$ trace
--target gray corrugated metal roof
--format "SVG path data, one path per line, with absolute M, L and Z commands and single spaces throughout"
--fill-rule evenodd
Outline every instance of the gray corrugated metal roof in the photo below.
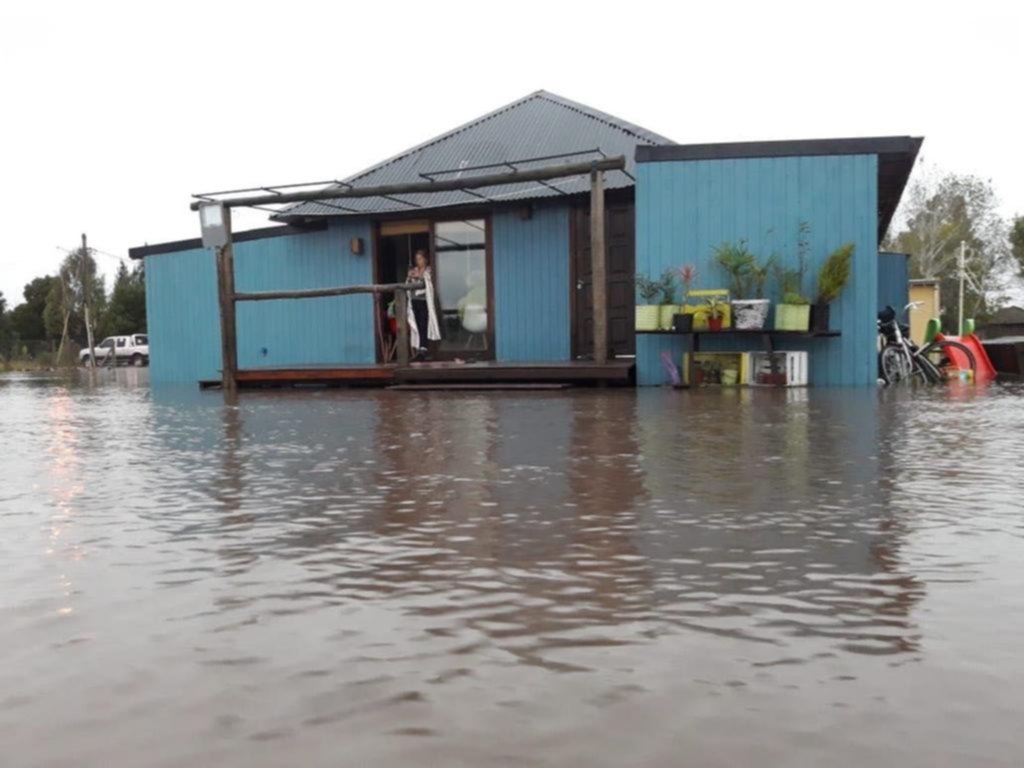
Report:
M 669 139 L 602 112 L 545 91 L 538 91 L 523 98 L 384 161 L 342 181 L 355 187 L 426 181 L 422 174 L 512 161 L 520 169 L 550 165 L 563 161 L 567 163 L 601 157 L 598 153 L 555 160 L 522 162 L 527 159 L 598 149 L 607 157 L 625 155 L 628 173 L 633 174 L 635 146 L 671 144 Z M 302 203 L 276 215 L 275 219 L 292 221 L 304 217 L 337 216 L 373 213 L 416 212 L 415 207 L 393 200 L 373 197 L 340 199 L 326 202 L 352 209 L 351 213 L 318 202 Z M 559 191 L 572 194 L 589 191 L 589 179 L 577 177 L 548 182 L 555 189 L 531 182 L 477 190 L 491 199 L 503 201 L 559 196 Z M 404 195 L 401 199 L 425 208 L 480 203 L 480 198 L 465 191 Z M 609 172 L 606 178 L 606 188 L 632 187 L 632 178 L 620 172 Z M 437 176 L 449 180 L 454 172 Z M 486 171 L 469 171 L 474 175 Z

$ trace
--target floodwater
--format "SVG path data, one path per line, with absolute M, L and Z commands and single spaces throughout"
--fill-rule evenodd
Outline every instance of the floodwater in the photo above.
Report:
M 333 391 L 246 393 L 230 408 L 220 393 L 150 390 L 143 371 L 129 370 L 93 387 L 81 378 L 10 375 L 0 379 L 0 766 L 1021 766 L 1024 755 L 1024 389 L 1011 384 L 904 393 L 824 390 L 700 392 L 428 393 Z

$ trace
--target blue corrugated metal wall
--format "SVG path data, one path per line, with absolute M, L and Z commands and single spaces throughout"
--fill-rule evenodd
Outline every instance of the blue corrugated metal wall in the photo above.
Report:
M 239 368 L 272 367 L 326 363 L 372 363 L 375 359 L 375 336 L 371 295 L 358 295 L 300 300 L 288 300 L 239 304 L 237 310 Z M 240 292 L 307 289 L 372 283 L 371 228 L 366 221 L 331 222 L 329 230 L 293 236 L 271 238 L 240 243 L 235 247 L 236 289 Z M 363 256 L 355 256 L 350 253 L 349 239 L 362 237 L 367 245 Z
M 495 339 L 497 360 L 510 362 L 535 361 L 566 361 L 570 360 L 569 213 L 567 206 L 555 207 L 537 207 L 529 220 L 522 220 L 518 211 L 497 213 L 492 217 L 492 249 L 495 301 Z
M 145 261 L 145 281 L 147 304 L 147 324 L 151 355 L 150 376 L 154 384 L 175 382 L 194 383 L 201 379 L 217 379 L 221 366 L 220 333 L 215 262 L 211 250 L 195 249 L 165 254 L 146 256 Z
M 220 338 L 215 265 L 212 250 L 196 249 L 146 257 L 147 313 L 151 352 L 151 379 L 154 383 L 189 382 L 220 377 Z M 240 368 L 297 364 L 334 363 L 372 363 L 375 357 L 372 299 L 367 295 L 291 301 L 240 303 L 237 310 L 238 352 Z M 369 222 L 332 222 L 328 230 L 299 235 L 240 242 L 235 245 L 236 288 L 240 292 L 324 287 L 372 283 L 371 231 Z M 358 236 L 367 242 L 367 255 L 355 256 L 350 253 L 349 239 Z
M 879 256 L 878 287 L 878 298 L 876 310 L 891 304 L 899 314 L 909 301 L 909 258 L 907 254 L 887 252 L 881 252 Z
M 811 264 L 805 290 L 813 292 L 819 266 L 831 250 L 850 240 L 856 245 L 851 281 L 831 308 L 832 326 L 843 334 L 840 338 L 785 342 L 780 348 L 809 350 L 811 383 L 819 385 L 868 385 L 876 382 L 875 317 L 878 293 L 877 206 L 877 157 L 873 155 L 823 156 L 643 163 L 638 166 L 637 193 L 637 270 L 657 277 L 665 268 L 693 262 L 700 276 L 696 288 L 728 287 L 727 275 L 714 263 L 712 248 L 724 241 L 746 238 L 751 249 L 762 258 L 777 252 L 786 262 L 795 263 L 799 221 L 811 223 Z M 637 377 L 641 386 L 665 382 L 659 359 L 662 350 L 670 350 L 677 363 L 683 351 L 683 340 L 672 336 L 637 336 Z M 740 348 L 740 341 L 704 337 L 703 348 Z

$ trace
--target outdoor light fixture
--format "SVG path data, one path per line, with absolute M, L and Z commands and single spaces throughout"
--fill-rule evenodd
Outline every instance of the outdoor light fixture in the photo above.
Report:
M 360 237 L 355 237 L 350 240 L 350 250 L 353 255 L 362 255 L 364 252 L 364 240 Z
M 207 248 L 219 248 L 228 244 L 230 240 L 230 234 L 227 219 L 227 213 L 223 204 L 219 202 L 202 202 L 199 208 L 203 246 Z

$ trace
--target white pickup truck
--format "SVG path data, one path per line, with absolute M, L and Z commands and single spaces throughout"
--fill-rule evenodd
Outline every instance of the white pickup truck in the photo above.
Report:
M 102 365 L 107 362 L 112 351 L 114 355 L 114 362 L 119 365 L 126 365 L 141 366 L 148 365 L 149 355 L 148 338 L 146 334 L 134 334 L 130 335 L 108 337 L 95 345 L 96 361 L 92 360 L 89 348 L 83 349 L 80 353 L 80 361 L 83 366 Z

